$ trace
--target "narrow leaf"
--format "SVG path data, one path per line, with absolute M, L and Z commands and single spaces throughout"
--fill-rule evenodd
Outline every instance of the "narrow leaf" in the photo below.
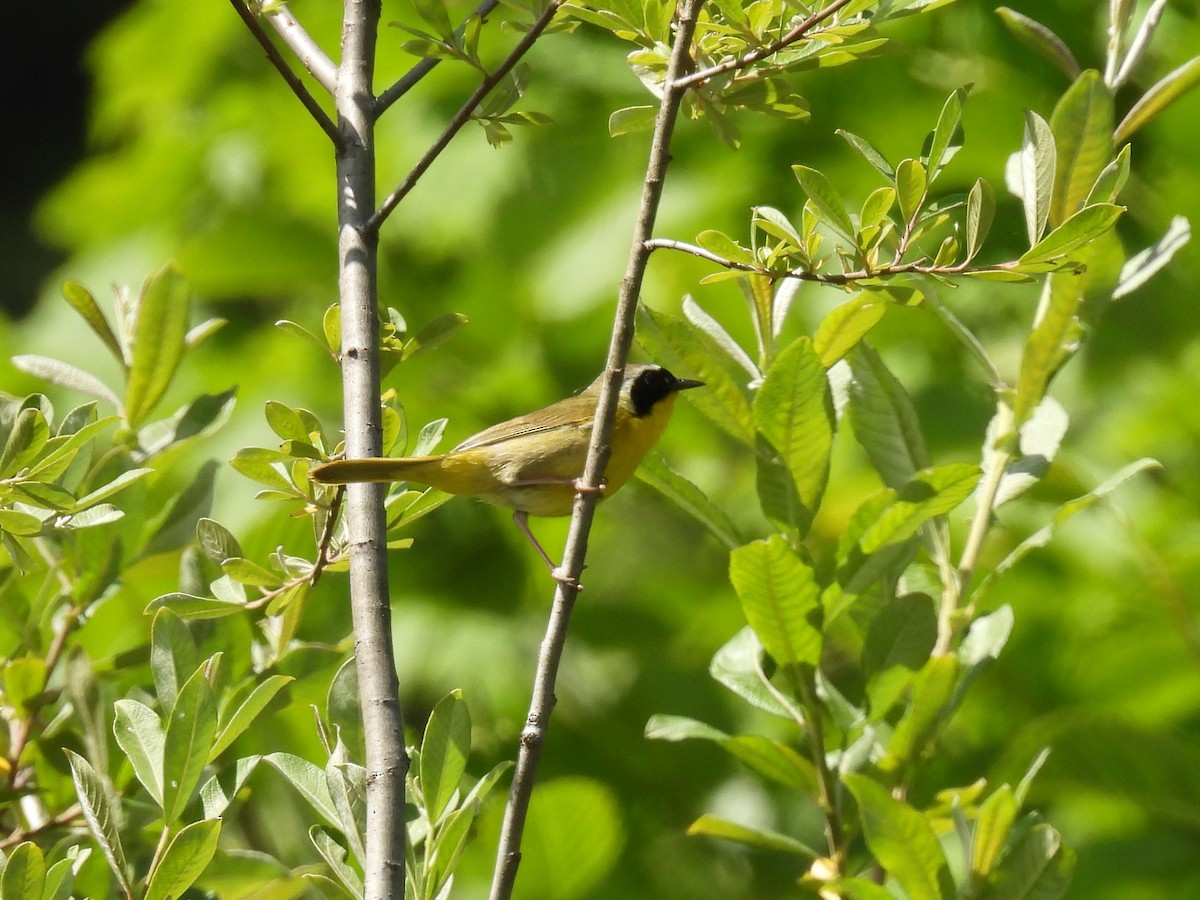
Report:
M 1143 94 L 1117 126 L 1113 136 L 1113 142 L 1118 145 L 1124 143 L 1140 128 L 1168 106 L 1200 83 L 1200 55 L 1177 68 L 1156 83 Z
M 937 122 L 926 157 L 926 164 L 929 174 L 929 182 L 933 182 L 956 151 L 953 141 L 960 132 L 963 108 L 967 98 L 968 88 L 961 87 L 954 90 L 945 101 Z
M 191 301 L 190 289 L 180 274 L 170 265 L 157 272 L 148 279 L 141 294 L 130 342 L 131 360 L 125 402 L 125 414 L 131 428 L 139 426 L 165 393 L 176 372 L 184 352 Z
M 1060 225 L 1020 257 L 1018 262 L 1022 266 L 1032 266 L 1058 260 L 1089 243 L 1111 228 L 1124 210 L 1121 206 L 1106 203 L 1084 207 Z
M 877 149 L 863 138 L 842 129 L 837 129 L 836 133 L 844 139 L 874 168 L 882 175 L 889 180 L 894 180 L 895 176 L 894 169 Z
M 1077 213 L 1100 173 L 1111 159 L 1113 124 L 1112 97 L 1096 70 L 1086 70 L 1072 85 L 1057 104 L 1050 120 L 1057 150 L 1057 166 L 1050 224 L 1056 228 Z
M 928 185 L 926 171 L 919 161 L 910 158 L 902 161 L 896 169 L 896 182 L 897 198 L 904 221 L 906 225 L 914 221 L 925 199 Z
M 847 355 L 853 378 L 851 383 L 849 413 L 855 435 L 887 486 L 898 487 L 908 482 L 916 472 L 929 466 L 931 461 L 926 448 L 914 405 L 898 379 L 893 375 L 877 352 L 867 344 L 861 342 Z
M 144 896 L 145 900 L 177 900 L 193 885 L 211 861 L 216 851 L 221 827 L 220 820 L 204 820 L 187 825 L 174 836 L 152 874 Z
M 452 796 L 459 789 L 470 752 L 471 725 L 469 713 L 460 691 L 453 691 L 436 705 L 427 723 L 421 747 L 421 786 L 426 812 L 431 822 L 436 823 L 449 804 Z
M 325 820 L 329 825 L 340 829 L 338 815 L 329 792 L 325 775 L 321 769 L 307 760 L 292 754 L 277 752 L 263 756 L 262 761 L 270 765 L 288 780 L 292 785 Z
M 91 293 L 80 283 L 68 281 L 63 284 L 62 291 L 64 298 L 84 319 L 92 330 L 102 341 L 122 367 L 127 368 L 127 362 L 122 348 L 107 319 Z
M 1175 253 L 1191 240 L 1190 222 L 1184 216 L 1174 216 L 1164 236 L 1151 246 L 1134 255 L 1122 267 L 1117 286 L 1113 292 L 1113 298 L 1118 299 L 1128 295 L 1138 288 L 1169 263 Z
M 985 180 L 979 177 L 972 187 L 968 195 L 966 224 L 967 246 L 967 262 L 973 260 L 980 250 L 991 226 L 995 210 L 995 195 L 991 185 Z
M 993 897 L 1020 900 L 1057 900 L 1067 892 L 1076 863 L 1076 854 L 1068 847 L 1064 846 L 1058 833 L 1049 825 L 1037 824 L 1005 858 L 991 880 Z
M 702 835 L 719 838 L 759 849 L 763 849 L 797 855 L 811 859 L 821 856 L 817 851 L 792 837 L 778 832 L 737 824 L 711 814 L 705 814 L 694 821 L 686 831 L 689 836 Z
M 100 777 L 86 759 L 69 749 L 63 749 L 71 768 L 75 791 L 89 829 L 105 857 L 119 884 L 127 895 L 132 896 L 132 890 L 127 877 L 127 863 L 120 840 L 119 827 L 106 787 Z
M 998 7 L 996 12 L 1015 37 L 1057 67 L 1071 80 L 1077 79 L 1081 71 L 1080 66 L 1067 46 L 1058 35 L 1046 26 L 1008 7 Z
M 291 676 L 273 674 L 257 684 L 246 698 L 226 721 L 222 723 L 209 755 L 209 762 L 213 761 L 243 733 L 244 733 L 277 694 L 289 683 L 294 680 Z
M 1026 110 L 1023 143 L 1019 156 L 1020 164 L 1020 196 L 1023 202 L 1028 239 L 1031 247 L 1035 246 L 1044 234 L 1052 207 L 1057 166 L 1057 152 L 1053 133 L 1048 123 L 1036 113 Z
M 673 470 L 659 454 L 652 452 L 643 460 L 636 473 L 639 480 L 649 485 L 706 528 L 730 551 L 743 543 L 734 524 L 725 511 L 711 500 L 693 483 Z
M 838 305 L 822 319 L 813 337 L 813 349 L 827 370 L 853 349 L 884 315 L 888 304 L 884 299 L 874 294 L 862 293 L 843 303 Z
M 761 434 L 783 460 L 802 508 L 800 531 L 806 530 L 819 505 L 828 477 L 834 430 L 834 416 L 831 392 L 821 360 L 808 337 L 800 337 L 777 356 L 755 398 L 753 407 L 755 422 Z
M 37 845 L 29 841 L 24 841 L 16 846 L 9 855 L 0 875 L 0 896 L 7 900 L 42 900 L 46 879 L 46 867 L 43 853 Z
M 863 833 L 873 856 L 886 872 L 899 883 L 911 900 L 950 900 L 955 894 L 947 863 L 931 826 L 917 810 L 893 798 L 885 788 L 865 775 L 847 774 L 842 778 L 858 804 Z
M 980 807 L 975 827 L 971 849 L 971 872 L 978 877 L 986 877 L 993 871 L 1002 854 L 1019 810 L 1011 788 L 1005 783 L 995 790 Z
M 77 390 L 110 403 L 116 408 L 121 408 L 120 400 L 110 388 L 90 373 L 68 363 L 52 358 L 36 355 L 20 355 L 12 357 L 13 365 L 20 370 L 70 390 Z
M 153 710 L 136 700 L 126 698 L 115 702 L 113 728 L 117 743 L 131 764 L 135 775 L 154 801 L 161 807 L 163 800 L 163 761 L 164 733 L 161 721 Z
M 821 172 L 806 166 L 798 165 L 791 167 L 802 188 L 821 214 L 822 220 L 837 233 L 851 244 L 855 243 L 855 229 L 840 195 L 831 181 Z
M 217 716 L 214 698 L 204 667 L 199 667 L 180 690 L 167 725 L 163 753 L 163 808 L 165 822 L 172 823 L 177 822 L 194 795 L 204 768 L 208 762 L 217 726 Z
M 807 664 L 815 665 L 819 658 L 822 638 L 817 626 L 820 612 L 820 589 L 813 571 L 789 546 L 781 535 L 775 534 L 765 540 L 756 541 L 733 551 L 730 557 L 730 578 L 742 604 L 744 614 L 767 651 L 780 666 Z

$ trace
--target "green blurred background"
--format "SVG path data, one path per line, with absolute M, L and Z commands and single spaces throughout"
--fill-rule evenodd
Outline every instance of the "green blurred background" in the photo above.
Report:
M 0 386 L 17 394 L 45 388 L 6 362 L 13 353 L 48 353 L 112 376 L 111 362 L 57 293 L 67 277 L 104 296 L 110 283 L 134 283 L 172 257 L 193 283 L 205 310 L 231 322 L 190 359 L 174 388 L 180 398 L 238 385 L 238 410 L 220 435 L 175 465 L 184 482 L 204 458 L 229 459 L 241 446 L 273 443 L 261 413 L 268 398 L 312 409 L 335 431 L 341 414 L 338 372 L 330 359 L 272 325 L 285 317 L 314 329 L 336 295 L 333 160 L 326 140 L 276 76 L 229 6 L 137 0 L 101 26 L 100 6 L 85 15 L 41 9 L 23 52 L 43 67 L 47 43 L 70 53 L 52 66 L 88 74 L 87 104 L 51 97 L 36 78 L 6 80 L 12 98 L 5 181 Z M 1052 508 L 1131 460 L 1153 455 L 1165 468 L 1121 488 L 1113 507 L 1084 515 L 1002 581 L 989 600 L 1016 608 L 1016 631 L 1002 658 L 978 681 L 918 787 L 917 803 L 946 786 L 1017 778 L 1042 745 L 1055 748 L 1032 798 L 1081 855 L 1072 897 L 1106 900 L 1200 896 L 1200 601 L 1192 577 L 1200 572 L 1200 339 L 1193 294 L 1199 260 L 1193 244 L 1147 286 L 1111 308 L 1053 391 L 1073 418 L 1059 461 L 1032 499 L 1006 508 L 985 554 L 985 566 L 1046 521 Z M 600 510 L 563 676 L 518 896 L 526 898 L 785 897 L 797 873 L 793 860 L 683 836 L 687 824 L 704 810 L 786 831 L 814 827 L 805 807 L 735 769 L 715 747 L 645 742 L 640 731 L 653 712 L 695 716 L 730 730 L 766 727 L 706 676 L 710 655 L 743 624 L 722 547 L 663 500 L 636 483 Z M 607 137 L 609 112 L 647 101 L 617 42 L 586 27 L 539 43 L 525 107 L 550 114 L 553 125 L 518 130 L 515 143 L 496 151 L 472 125 L 453 144 L 383 229 L 381 295 L 416 327 L 444 312 L 464 312 L 471 322 L 449 345 L 399 366 L 389 377 L 415 426 L 447 415 L 450 444 L 483 426 L 565 395 L 590 381 L 602 364 L 646 155 L 645 136 Z M 689 240 L 705 227 L 744 237 L 752 204 L 798 213 L 802 198 L 789 167 L 799 162 L 824 170 L 855 204 L 878 182 L 833 130 L 865 135 L 892 160 L 917 154 L 949 90 L 972 82 L 964 148 L 942 177 L 957 191 L 984 175 L 1001 196 L 989 258 L 1018 255 L 1025 239 L 1019 203 L 1003 191 L 1004 160 L 1020 143 L 1024 107 L 1047 116 L 1067 81 L 1006 33 L 990 5 L 966 1 L 887 30 L 894 39 L 877 58 L 799 79 L 813 112 L 809 124 L 741 117 L 741 149 L 721 147 L 703 121 L 681 125 L 657 234 Z M 477 773 L 514 754 L 551 584 L 504 512 L 456 501 L 419 523 L 414 550 L 391 557 L 396 633 L 407 722 L 417 728 L 439 697 L 461 686 L 476 722 Z M 992 401 L 986 380 L 927 312 L 893 308 L 874 339 L 914 396 L 937 461 L 976 460 Z M 1187 96 L 1135 137 L 1122 239 L 1130 253 L 1157 239 L 1174 213 L 1200 221 L 1200 96 Z M 338 656 L 321 641 L 349 632 L 344 583 L 328 577 L 309 607 L 289 706 L 237 744 L 240 754 L 286 749 L 320 760 L 307 702 L 320 702 Z M 730 442 L 684 402 L 660 450 L 754 535 L 753 470 Z M 443 64 L 378 127 L 381 190 L 399 181 L 472 86 L 465 67 Z M 976 284 L 943 296 L 1011 375 L 1036 301 L 1036 290 Z M 291 865 L 315 859 L 303 833 L 304 808 L 265 773 L 224 838 L 270 849 Z M 144 602 L 173 586 L 174 558 L 143 566 L 79 637 L 94 657 L 107 658 L 148 641 Z M 254 500 L 255 486 L 227 468 L 220 473 L 214 513 L 257 559 L 281 544 L 308 553 L 304 528 Z M 735 286 L 697 284 L 709 266 L 661 253 L 652 261 L 644 301 L 673 312 L 687 292 L 748 343 L 751 329 Z M 1085 67 L 1101 65 L 1106 3 L 1013 3 L 1062 35 Z M 1174 3 L 1121 108 L 1200 46 L 1196 2 Z M 815 539 L 830 540 L 874 481 L 854 445 L 842 447 Z M 294 12 L 327 48 L 337 41 L 339 4 L 296 0 Z M 379 87 L 410 67 L 399 29 L 382 29 Z M 797 330 L 809 329 L 840 295 L 805 287 L 794 309 Z M 466 861 L 462 897 L 489 869 L 493 820 Z M 566 523 L 534 523 L 547 546 L 560 546 Z M 386 5 L 383 21 L 412 17 L 411 9 Z M 512 37 L 484 37 L 495 59 Z

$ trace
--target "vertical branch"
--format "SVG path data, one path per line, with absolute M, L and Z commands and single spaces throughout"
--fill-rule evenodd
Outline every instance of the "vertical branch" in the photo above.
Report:
M 662 98 L 655 123 L 639 212 L 633 235 L 626 272 L 622 280 L 606 366 L 606 377 L 602 382 L 582 484 L 593 487 L 600 486 L 611 450 L 610 444 L 623 370 L 633 338 L 635 316 L 642 282 L 651 251 L 647 243 L 651 239 L 670 157 L 670 143 L 686 87 L 679 80 L 692 65 L 691 45 L 703 0 L 679 0 L 676 19 L 676 37 L 663 86 Z M 491 900 L 510 899 L 520 861 L 522 836 L 537 769 L 555 699 L 554 687 L 577 591 L 573 585 L 559 584 L 540 650 L 526 726 L 522 733 L 514 775 L 504 816 L 490 896 Z M 598 492 L 582 490 L 576 499 L 560 573 L 577 580 L 582 570 Z
M 374 118 L 372 84 L 380 0 L 344 0 L 342 51 L 334 97 L 342 141 L 336 160 L 339 227 L 338 249 L 346 451 L 349 458 L 381 455 L 380 384 L 377 308 L 377 236 L 366 224 L 375 206 Z M 387 900 L 404 897 L 404 785 L 407 766 L 392 640 L 388 590 L 383 486 L 353 483 L 347 487 L 345 504 L 349 530 L 351 605 L 365 742 L 366 790 L 366 823 L 365 900 Z

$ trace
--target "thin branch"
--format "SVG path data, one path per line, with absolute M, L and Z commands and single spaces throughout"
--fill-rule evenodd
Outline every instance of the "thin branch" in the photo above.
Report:
M 564 0 L 552 0 L 548 6 L 509 55 L 493 73 L 484 79 L 450 121 L 445 130 L 413 168 L 405 179 L 381 204 L 366 224 L 367 230 L 377 233 L 379 228 L 399 203 L 412 189 L 420 178 L 453 138 L 470 119 L 471 115 L 486 96 L 512 69 L 528 51 L 548 26 Z
M 931 655 L 940 656 L 949 652 L 954 636 L 954 618 L 973 573 L 985 539 L 992 523 L 996 499 L 1006 469 L 1011 459 L 1010 452 L 996 447 L 988 469 L 984 474 L 978 493 L 977 505 L 957 569 L 943 575 L 943 592 L 938 617 L 937 639 Z M 997 422 L 995 434 L 1006 435 L 1012 427 L 1011 408 L 1002 398 L 998 405 L 998 415 L 1005 417 Z
M 686 253 L 709 261 L 728 269 L 759 274 L 775 279 L 791 278 L 829 285 L 846 285 L 866 279 L 905 274 L 918 274 L 943 276 L 1014 271 L 1017 263 L 1004 263 L 992 265 L 972 266 L 965 262 L 951 266 L 936 266 L 927 264 L 924 258 L 904 263 L 893 263 L 873 268 L 836 273 L 825 273 L 799 268 L 780 272 L 761 265 L 733 260 L 707 250 L 700 246 L 672 239 L 656 238 L 645 242 L 650 250 L 669 249 Z
M 281 5 L 267 15 L 267 19 L 281 39 L 301 62 L 316 81 L 332 96 L 336 90 L 337 68 L 331 59 L 311 37 L 291 12 L 289 7 Z
M 438 58 L 425 58 L 420 61 L 399 79 L 376 98 L 375 107 L 375 114 L 378 119 L 393 103 L 408 92 L 442 61 Z M 484 20 L 499 4 L 499 0 L 483 0 L 470 15 Z M 465 32 L 466 22 L 454 30 L 456 35 L 460 36 Z
M 333 121 L 308 90 L 274 45 L 256 17 L 242 0 L 230 0 L 230 3 L 263 49 L 267 57 L 276 68 L 293 92 L 334 144 L 335 148 L 340 148 L 342 137 Z
M 818 802 L 825 819 L 824 828 L 830 857 L 836 861 L 840 871 L 844 852 L 843 842 L 844 838 L 837 801 L 837 783 L 828 765 L 821 710 L 816 694 L 815 686 L 808 674 L 794 673 L 792 679 L 805 711 L 804 721 L 817 778 Z
M 633 338 L 634 321 L 645 271 L 652 251 L 648 245 L 656 219 L 670 156 L 670 144 L 685 90 L 678 78 L 691 63 L 692 41 L 703 0 L 681 0 L 677 8 L 676 37 L 667 70 L 665 86 L 655 123 L 640 206 L 632 240 L 626 272 L 622 281 L 606 365 L 606 377 L 602 380 L 587 458 L 581 480 L 582 489 L 576 497 L 560 573 L 568 580 L 577 580 L 582 573 L 592 519 L 609 456 L 617 402 L 625 364 Z M 577 591 L 569 581 L 558 586 L 540 651 L 528 715 L 521 739 L 498 847 L 490 900 L 510 900 L 521 856 L 521 843 L 528 808 L 554 702 L 554 687 Z
M 339 129 L 344 136 L 336 161 L 339 236 L 338 253 L 346 456 L 356 458 L 381 455 L 380 362 L 377 304 L 378 240 L 366 222 L 375 204 L 374 100 L 372 89 L 380 0 L 344 0 L 341 56 L 335 96 Z M 388 586 L 384 489 L 382 485 L 354 484 L 347 487 L 344 501 L 349 530 L 350 598 L 365 747 L 365 823 L 364 900 L 388 900 L 405 897 L 405 781 L 408 768 L 393 644 Z
M 705 69 L 696 71 L 678 79 L 676 83 L 677 87 L 683 88 L 702 83 L 716 76 L 732 71 L 743 69 L 762 59 L 771 56 L 803 38 L 811 30 L 848 4 L 851 0 L 834 0 L 830 5 L 815 13 L 779 39 L 769 44 Z

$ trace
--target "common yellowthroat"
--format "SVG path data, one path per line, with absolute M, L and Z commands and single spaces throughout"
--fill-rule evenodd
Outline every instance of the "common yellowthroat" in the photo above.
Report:
M 564 516 L 571 513 L 583 471 L 603 375 L 577 395 L 559 401 L 537 411 L 497 424 L 471 437 L 443 455 L 421 457 L 338 460 L 313 468 L 310 478 L 322 484 L 413 481 L 448 493 L 467 496 L 514 509 L 514 519 L 559 581 L 558 569 L 528 528 L 527 516 Z M 700 381 L 679 378 L 658 365 L 630 364 L 624 370 L 611 442 L 612 450 L 599 492 L 604 496 L 614 493 L 630 479 L 640 462 L 662 434 L 672 414 L 677 393 L 704 385 Z

